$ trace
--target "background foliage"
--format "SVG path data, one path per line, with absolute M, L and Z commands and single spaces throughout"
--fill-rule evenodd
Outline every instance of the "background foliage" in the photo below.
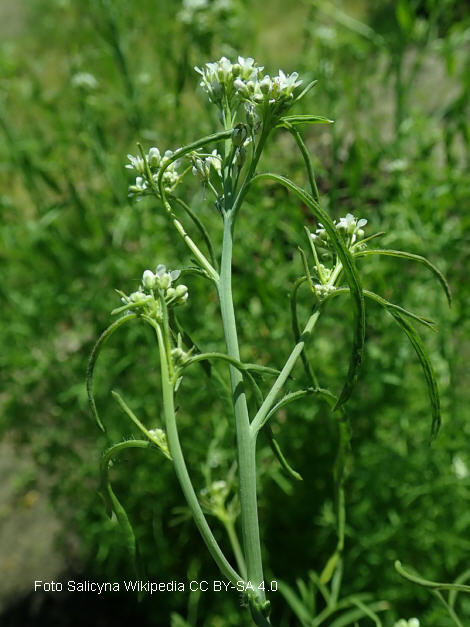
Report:
M 2 317 L 0 329 L 1 430 L 20 455 L 33 455 L 36 471 L 15 480 L 19 493 L 43 485 L 64 530 L 61 546 L 66 571 L 88 578 L 111 580 L 133 575 L 115 523 L 107 518 L 97 492 L 99 459 L 106 442 L 89 418 L 84 387 L 84 372 L 92 344 L 109 320 L 109 311 L 120 302 L 113 290 L 133 291 L 144 269 L 162 262 L 171 268 L 190 262 L 185 249 L 174 236 L 159 205 L 150 199 L 134 205 L 127 197 L 126 152 L 135 153 L 135 142 L 171 149 L 213 130 L 215 122 L 192 67 L 225 55 L 253 56 L 273 73 L 280 67 L 320 81 L 302 104 L 303 110 L 335 119 L 334 126 L 305 128 L 306 140 L 314 158 L 322 200 L 335 219 L 349 212 L 368 219 L 371 231 L 385 231 L 383 245 L 426 255 L 448 276 L 453 293 L 452 309 L 424 269 L 393 260 L 360 261 L 366 287 L 438 321 L 439 333 L 423 332 L 441 387 L 444 424 L 437 441 L 429 447 L 430 412 L 417 359 L 391 320 L 369 304 L 367 354 L 360 382 L 349 406 L 353 428 L 347 483 L 347 536 L 344 593 L 366 591 L 390 604 L 386 624 L 401 616 L 418 616 L 426 627 L 445 627 L 450 621 L 427 593 L 401 580 L 392 567 L 396 558 L 412 565 L 428 579 L 452 581 L 467 568 L 469 551 L 469 388 L 466 379 L 469 352 L 468 282 L 470 181 L 469 173 L 470 10 L 459 0 L 306 1 L 261 3 L 238 0 L 173 3 L 143 0 L 138 5 L 120 0 L 33 0 L 21 5 L 3 5 L 0 51 L 0 207 L 3 216 L 0 237 Z M 332 473 L 337 434 L 326 407 L 308 398 L 277 418 L 273 428 L 304 482 L 293 485 L 284 478 L 264 441 L 260 441 L 260 512 L 268 575 L 295 585 L 296 578 L 321 570 L 335 546 Z M 305 223 L 314 224 L 306 209 L 274 186 L 249 194 L 236 241 L 234 283 L 243 359 L 280 366 L 291 345 L 288 292 L 302 269 L 296 250 Z M 133 521 L 150 580 L 219 577 L 188 518 L 170 463 L 141 451 L 128 453 L 114 469 L 115 486 Z M 110 389 L 122 390 L 137 414 L 153 427 L 159 425 L 159 381 L 153 338 L 137 326 L 114 337 L 103 353 L 97 378 L 98 402 L 114 442 L 132 433 L 111 396 Z M 199 490 L 225 475 L 232 465 L 233 430 L 227 405 L 216 382 L 201 372 L 185 379 L 180 421 L 183 444 Z M 166 624 L 173 611 L 193 625 L 242 625 L 236 596 L 170 594 L 144 600 L 138 610 L 150 625 Z M 332 303 L 309 349 L 322 383 L 337 390 L 346 371 L 349 343 L 347 302 Z M 182 316 L 197 343 L 209 351 L 223 348 L 216 297 L 195 279 L 189 280 L 191 299 Z M 304 184 L 301 165 L 288 134 L 277 134 L 264 163 Z M 221 231 L 214 208 L 189 184 L 186 198 L 216 234 Z M 280 595 L 272 598 L 277 625 L 296 624 Z M 461 598 L 460 615 L 470 618 L 470 604 Z M 135 599 L 122 598 L 122 614 Z M 173 625 L 184 624 L 173 614 Z

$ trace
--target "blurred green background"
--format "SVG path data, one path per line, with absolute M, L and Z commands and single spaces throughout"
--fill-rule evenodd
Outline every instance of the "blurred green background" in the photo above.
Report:
M 432 580 L 452 581 L 468 568 L 470 519 L 469 325 L 470 183 L 469 173 L 470 7 L 461 0 L 248 1 L 244 0 L 139 1 L 111 0 L 5 0 L 0 6 L 0 244 L 2 317 L 0 323 L 0 469 L 0 608 L 3 625 L 73 625 L 73 608 L 86 606 L 98 625 L 124 624 L 133 615 L 144 625 L 235 626 L 249 624 L 236 595 L 159 594 L 139 604 L 133 595 L 111 596 L 30 594 L 34 579 L 120 580 L 134 577 L 117 524 L 107 518 L 98 493 L 98 462 L 107 442 L 89 416 L 84 383 L 86 365 L 93 343 L 110 321 L 109 311 L 120 303 L 114 289 L 134 290 L 144 269 L 162 263 L 174 268 L 190 262 L 187 251 L 174 234 L 156 200 L 133 203 L 127 196 L 126 153 L 136 154 L 136 142 L 172 149 L 215 130 L 218 118 L 199 88 L 194 66 L 226 56 L 253 56 L 269 73 L 298 71 L 305 80 L 319 80 L 298 111 L 331 117 L 335 125 L 305 127 L 304 135 L 314 160 L 323 204 L 335 219 L 349 212 L 369 220 L 368 232 L 385 231 L 381 245 L 426 255 L 447 275 L 453 294 L 452 309 L 426 269 L 396 260 L 359 261 L 365 287 L 437 321 L 440 333 L 422 332 L 436 371 L 442 397 L 443 426 L 437 441 L 429 447 L 430 409 L 420 368 L 411 346 L 379 309 L 368 306 L 367 353 L 360 381 L 348 408 L 354 432 L 346 485 L 347 519 L 343 592 L 370 592 L 372 598 L 389 602 L 383 625 L 402 617 L 418 616 L 425 627 L 446 627 L 453 624 L 433 596 L 399 578 L 392 565 L 398 558 Z M 304 482 L 294 485 L 286 481 L 263 439 L 259 447 L 260 514 L 267 575 L 296 587 L 296 579 L 321 570 L 335 546 L 332 473 L 337 441 L 336 425 L 326 407 L 308 398 L 277 417 L 272 427 Z M 305 209 L 276 186 L 250 192 L 239 223 L 234 262 L 234 296 L 238 314 L 243 359 L 281 366 L 292 345 L 288 293 L 302 268 L 297 252 L 305 224 L 315 225 Z M 133 522 L 149 579 L 160 581 L 219 578 L 189 517 L 169 462 L 140 450 L 123 456 L 113 471 L 113 482 Z M 114 443 L 133 432 L 111 397 L 110 389 L 122 390 L 138 415 L 151 426 L 160 426 L 158 364 L 152 336 L 137 325 L 115 336 L 101 355 L 96 378 L 97 401 Z M 182 440 L 198 490 L 227 475 L 233 460 L 233 431 L 229 409 L 215 382 L 196 371 L 184 382 L 179 417 Z M 323 385 L 338 391 L 347 368 L 350 337 L 348 301 L 337 300 L 328 309 L 308 350 Z M 182 316 L 186 327 L 204 350 L 224 349 L 216 297 L 199 279 L 189 279 L 191 299 Z M 288 133 L 277 133 L 261 165 L 306 184 L 300 160 Z M 220 230 L 217 213 L 193 182 L 182 193 L 217 238 Z M 272 596 L 274 625 L 286 626 L 299 624 L 279 593 Z M 459 597 L 457 606 L 464 621 L 470 621 L 470 601 Z M 215 534 L 224 542 L 222 531 L 214 521 Z

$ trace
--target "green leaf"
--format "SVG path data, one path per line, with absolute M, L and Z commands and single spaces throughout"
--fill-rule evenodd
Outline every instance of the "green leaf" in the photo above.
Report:
M 139 429 L 168 459 L 172 460 L 166 440 L 166 435 L 163 436 L 163 441 L 146 428 L 129 407 L 121 396 L 115 391 L 111 391 L 112 395 L 126 414 L 134 423 Z
M 298 481 L 303 481 L 302 475 L 293 469 L 287 461 L 278 443 L 273 434 L 271 426 L 268 424 L 264 426 L 264 432 L 268 439 L 271 448 L 274 454 L 278 460 L 281 466 L 284 470 L 288 476 Z
M 101 472 L 102 494 L 107 510 L 108 515 L 114 512 L 124 538 L 126 548 L 130 554 L 135 572 L 138 578 L 142 578 L 142 571 L 140 563 L 134 531 L 126 512 L 112 488 L 109 478 L 109 469 L 112 458 L 115 454 L 129 448 L 147 448 L 152 445 L 150 442 L 141 440 L 129 440 L 114 445 L 104 453 L 101 463 Z
M 422 256 L 408 252 L 389 249 L 376 249 L 372 250 L 364 250 L 353 253 L 355 257 L 363 257 L 373 255 L 379 255 L 404 258 L 405 259 L 412 260 L 424 264 L 435 276 L 441 284 L 445 292 L 450 307 L 451 304 L 451 293 L 449 285 L 446 279 L 440 270 L 426 258 Z
M 408 310 L 385 299 L 379 295 L 368 290 L 363 290 L 364 296 L 377 303 L 385 309 L 392 315 L 394 311 L 396 311 L 419 322 L 430 329 L 435 332 L 437 330 L 435 324 L 436 324 L 433 320 L 418 314 L 416 314 Z M 349 292 L 349 288 L 338 288 L 326 296 L 324 302 L 328 299 Z
M 421 364 L 426 381 L 433 414 L 432 419 L 431 438 L 434 439 L 438 432 L 441 422 L 439 393 L 437 383 L 431 363 L 421 339 L 419 335 L 412 325 L 404 316 L 410 317 L 431 328 L 434 330 L 433 321 L 408 311 L 401 307 L 387 301 L 378 295 L 367 290 L 363 290 L 364 295 L 373 300 L 385 308 L 388 313 L 393 316 L 395 320 L 401 327 L 410 341 L 416 353 Z M 340 288 L 330 294 L 328 298 L 347 292 L 347 288 Z
M 212 352 L 210 353 L 203 353 L 195 355 L 186 361 L 183 367 L 186 367 L 194 363 L 201 361 L 209 360 L 213 359 L 225 361 L 236 368 L 241 372 L 253 372 L 262 375 L 267 375 L 274 376 L 278 375 L 280 371 L 276 369 L 256 364 L 247 363 L 243 363 L 223 353 Z
M 363 292 L 359 276 L 351 253 L 342 239 L 331 218 L 320 206 L 310 194 L 288 179 L 282 176 L 270 173 L 263 173 L 255 176 L 251 181 L 270 179 L 279 183 L 297 195 L 301 201 L 307 205 L 315 216 L 323 225 L 329 236 L 335 250 L 342 263 L 344 274 L 350 290 L 354 306 L 354 321 L 353 344 L 349 368 L 346 380 L 337 402 L 336 408 L 346 402 L 351 395 L 357 380 L 363 356 L 365 336 L 365 308 Z
M 417 321 L 431 329 L 431 330 L 436 331 L 435 325 L 434 321 L 428 318 L 412 312 L 400 306 L 390 302 L 375 293 L 368 290 L 364 290 L 364 295 L 370 299 L 375 301 L 383 307 L 392 315 L 396 312 L 407 316 Z
M 460 592 L 470 593 L 470 586 L 456 583 L 441 583 L 425 579 L 418 575 L 410 573 L 409 571 L 402 566 L 401 562 L 397 560 L 394 565 L 398 573 L 404 578 L 411 582 L 424 587 L 432 589 L 446 590 Z
M 362 608 L 367 607 L 368 612 L 374 612 L 385 611 L 391 608 L 386 601 L 371 602 L 368 606 L 359 607 L 355 609 L 347 611 L 331 623 L 329 627 L 346 627 L 350 625 L 356 625 L 358 620 L 369 614 Z M 351 604 L 358 605 L 358 598 L 351 598 Z
M 278 588 L 282 595 L 285 599 L 289 606 L 301 623 L 303 627 L 310 627 L 312 623 L 312 617 L 309 612 L 300 599 L 290 586 L 281 581 L 278 581 Z
M 289 126 L 301 124 L 333 124 L 334 120 L 321 116 L 307 115 L 294 115 L 282 117 L 277 125 L 279 127 L 289 128 Z
M 127 322 L 137 317 L 137 314 L 129 314 L 118 319 L 103 332 L 95 344 L 92 351 L 87 368 L 86 381 L 87 393 L 91 412 L 101 430 L 105 432 L 106 430 L 99 416 L 94 396 L 93 383 L 94 370 L 97 359 L 103 346 L 115 331 L 121 326 Z
M 390 312 L 407 336 L 415 350 L 422 367 L 427 384 L 429 396 L 432 408 L 431 440 L 436 437 L 440 427 L 441 422 L 440 403 L 439 393 L 437 383 L 432 365 L 419 335 L 411 324 L 404 318 L 402 314 L 393 309 Z

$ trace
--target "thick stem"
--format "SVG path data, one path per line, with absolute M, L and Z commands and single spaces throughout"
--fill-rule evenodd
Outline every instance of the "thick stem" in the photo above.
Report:
M 263 574 L 257 506 L 256 483 L 256 440 L 251 430 L 246 395 L 244 390 L 243 375 L 234 367 L 230 365 L 230 375 L 235 418 L 238 455 L 240 501 L 243 544 L 247 571 L 247 578 L 254 588 L 254 593 L 260 603 L 264 603 L 265 599 L 264 591 L 258 588 L 263 581 Z M 232 211 L 225 211 L 219 292 L 222 319 L 228 355 L 238 360 L 240 357 L 231 285 L 233 236 L 232 227 Z
M 193 517 L 210 553 L 223 574 L 236 586 L 238 581 L 242 580 L 241 576 L 233 569 L 223 554 L 207 522 L 196 495 L 187 469 L 180 443 L 176 423 L 174 406 L 173 387 L 170 381 L 168 367 L 165 343 L 162 331 L 159 325 L 155 324 L 160 354 L 162 379 L 163 404 L 166 430 L 170 453 L 174 463 L 175 471 L 187 503 L 191 510 Z

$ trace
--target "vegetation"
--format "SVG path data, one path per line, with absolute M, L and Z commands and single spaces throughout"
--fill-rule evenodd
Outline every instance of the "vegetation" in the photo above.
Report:
M 288 397 L 278 396 L 255 424 L 271 426 L 258 434 L 256 475 L 261 551 L 252 563 L 262 561 L 265 582 L 278 581 L 278 592 L 269 592 L 270 611 L 262 598 L 245 597 L 256 620 L 279 625 L 417 624 L 440 627 L 463 624 L 470 615 L 467 587 L 469 391 L 465 381 L 468 340 L 466 265 L 468 261 L 469 133 L 468 121 L 470 14 L 462 3 L 409 0 L 386 2 L 274 4 L 268 18 L 261 3 L 226 2 L 142 3 L 33 0 L 16 18 L 17 31 L 5 33 L 0 49 L 3 72 L 0 82 L 2 255 L 3 271 L 2 430 L 15 446 L 34 455 L 38 474 L 19 484 L 26 490 L 47 476 L 49 498 L 64 525 L 64 546 L 81 564 L 83 580 L 217 581 L 221 577 L 194 524 L 195 499 L 186 504 L 168 456 L 175 458 L 175 436 L 168 431 L 168 385 L 175 386 L 179 366 L 185 371 L 174 409 L 185 462 L 201 509 L 199 521 L 212 529 L 214 543 L 242 575 L 248 552 L 237 544 L 239 517 L 237 439 L 230 388 L 244 380 L 251 419 L 283 371 Z M 219 128 L 218 108 L 197 91 L 196 64 L 213 102 L 206 60 L 259 58 L 271 77 L 283 66 L 293 102 L 308 84 L 319 82 L 291 107 L 291 99 L 270 118 L 270 139 L 261 149 L 255 112 L 222 107 L 222 131 L 205 147 L 192 143 Z M 149 625 L 252 625 L 249 613 L 240 610 L 238 593 L 188 592 L 159 594 L 140 601 Z M 91 421 L 83 376 L 95 340 L 109 324 L 109 310 L 123 306 L 123 329 L 101 339 L 94 377 L 95 400 L 105 435 Z M 219 264 L 229 181 L 244 201 L 237 218 L 232 268 Z M 282 369 L 316 303 L 323 313 L 293 371 Z M 188 303 L 176 309 L 159 348 L 176 370 L 162 378 L 155 354 L 155 331 L 166 326 L 161 308 L 182 303 L 189 293 Z M 241 353 L 236 355 L 229 325 L 221 326 L 218 295 L 227 316 L 229 274 Z M 188 246 L 174 231 L 175 214 L 196 244 Z M 126 153 L 136 154 L 136 141 L 145 148 L 129 161 L 138 171 L 132 178 L 124 167 Z M 430 446 L 428 429 L 443 420 L 441 430 Z M 361 237 L 380 232 L 382 237 L 362 248 Z M 450 284 L 452 307 L 434 280 L 446 287 Z M 329 395 L 321 402 L 319 389 L 339 394 L 339 404 Z M 183 269 L 181 278 L 156 264 Z M 115 462 L 101 452 L 114 444 Z M 124 323 L 139 316 L 151 324 Z M 162 158 L 166 149 L 188 146 Z M 186 167 L 184 184 L 173 187 Z M 214 244 L 204 248 L 206 230 Z M 136 594 L 121 602 L 138 604 Z

